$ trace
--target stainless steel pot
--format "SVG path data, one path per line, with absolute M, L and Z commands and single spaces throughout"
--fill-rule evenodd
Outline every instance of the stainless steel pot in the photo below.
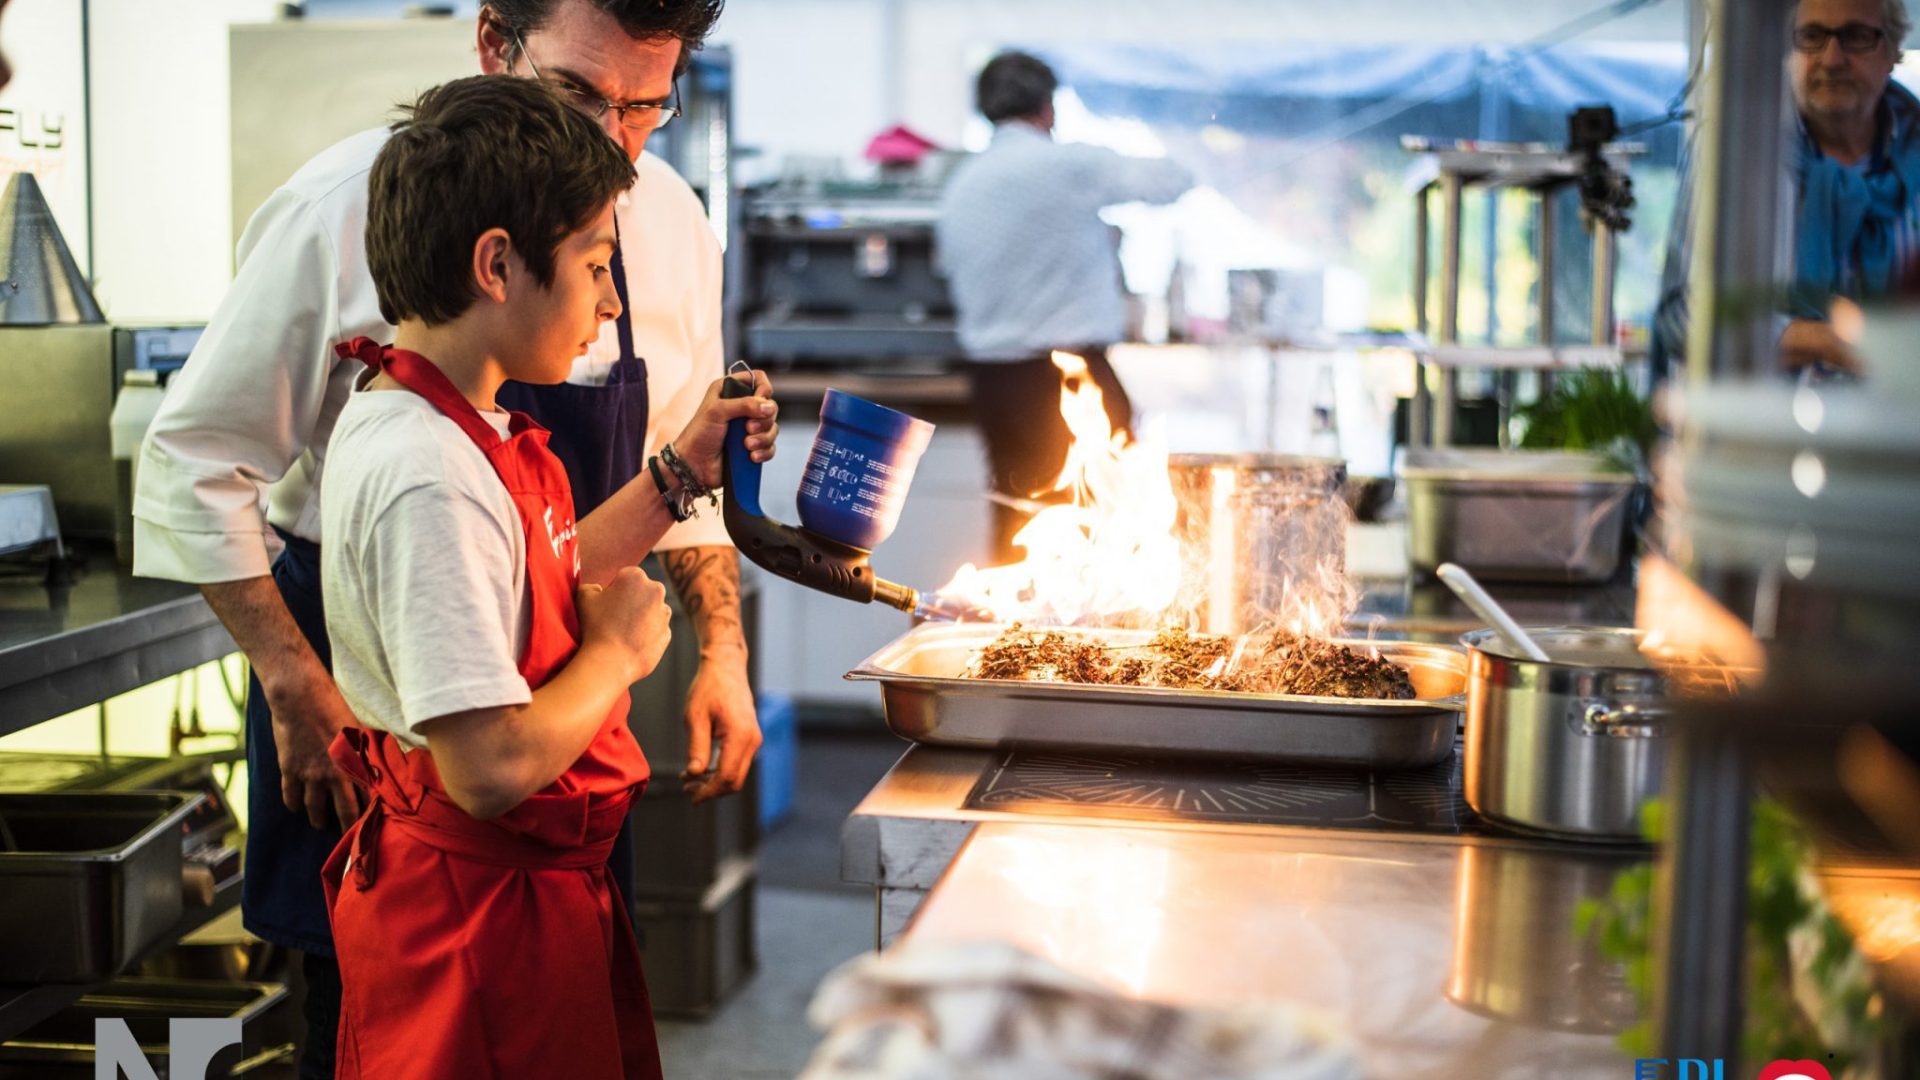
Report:
M 1461 637 L 1469 656 L 1463 794 L 1476 812 L 1496 823 L 1583 839 L 1628 840 L 1639 838 L 1642 801 L 1660 792 L 1668 745 L 1667 679 L 1638 649 L 1640 633 L 1632 629 L 1560 627 L 1528 630 L 1555 661 L 1547 664 L 1515 657 L 1495 630 L 1477 630 Z

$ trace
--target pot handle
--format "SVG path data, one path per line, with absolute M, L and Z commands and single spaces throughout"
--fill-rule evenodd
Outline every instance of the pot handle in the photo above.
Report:
M 1588 704 L 1577 720 L 1576 729 L 1581 735 L 1623 738 L 1648 738 L 1666 735 L 1665 729 L 1673 714 L 1669 708 L 1659 705 L 1615 704 L 1610 702 L 1594 702 Z

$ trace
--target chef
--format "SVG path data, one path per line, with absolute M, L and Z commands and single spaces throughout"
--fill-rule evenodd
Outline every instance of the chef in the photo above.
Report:
M 142 448 L 135 501 L 136 573 L 196 583 L 250 661 L 254 675 L 248 699 L 249 831 L 242 905 L 245 926 L 261 938 L 299 951 L 307 985 L 302 1077 L 332 1077 L 340 984 L 320 879 L 322 864 L 360 808 L 354 788 L 328 761 L 327 745 L 355 720 L 332 680 L 319 577 L 324 528 L 319 512 L 328 438 L 362 364 L 336 356 L 335 345 L 360 336 L 392 341 L 393 329 L 381 318 L 363 250 L 368 171 L 389 134 L 383 127 L 350 137 L 313 157 L 261 206 L 240 238 L 236 278 L 165 401 Z M 707 385 L 721 373 L 721 255 L 698 198 L 667 164 L 642 152 L 648 136 L 678 113 L 673 81 L 718 18 L 722 0 L 494 0 L 479 8 L 475 38 L 482 72 L 547 81 L 627 151 L 638 177 L 614 213 L 619 238 L 611 269 L 624 311 L 576 362 L 568 385 L 503 392 L 501 406 L 529 412 L 550 430 L 583 516 L 642 468 L 647 454 L 685 427 Z M 689 748 L 686 780 L 696 800 L 738 791 L 761 739 L 747 679 L 736 558 L 716 514 L 676 525 L 655 549 L 698 634 L 702 660 L 686 702 Z M 629 842 L 612 853 L 617 876 L 632 860 Z

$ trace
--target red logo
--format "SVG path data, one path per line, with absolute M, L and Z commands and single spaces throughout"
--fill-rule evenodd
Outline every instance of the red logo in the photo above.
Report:
M 1831 1075 L 1825 1066 L 1813 1060 L 1777 1060 L 1764 1067 L 1756 1080 L 1832 1080 Z

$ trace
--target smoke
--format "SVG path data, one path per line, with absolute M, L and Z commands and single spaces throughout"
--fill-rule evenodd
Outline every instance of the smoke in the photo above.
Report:
M 1165 621 L 1203 632 L 1234 636 L 1278 629 L 1312 636 L 1335 637 L 1358 605 L 1359 593 L 1345 571 L 1346 533 L 1353 517 L 1344 497 L 1344 466 L 1337 461 L 1264 455 L 1235 456 L 1177 456 L 1169 463 L 1179 510 L 1176 526 L 1182 561 L 1181 587 Z

